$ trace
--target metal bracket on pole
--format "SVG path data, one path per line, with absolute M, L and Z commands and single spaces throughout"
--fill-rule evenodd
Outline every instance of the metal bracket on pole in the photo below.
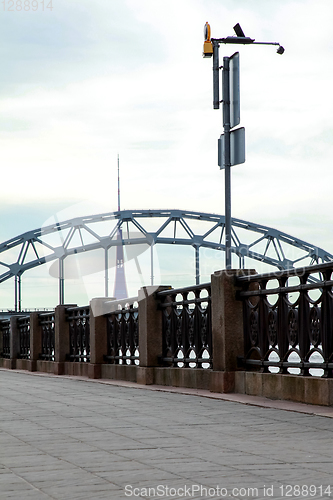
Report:
M 21 312 L 21 273 L 20 275 L 19 273 L 15 275 L 15 312 Z
M 219 67 L 219 47 L 220 43 L 227 44 L 253 44 L 278 45 L 277 54 L 284 54 L 284 49 L 278 42 L 255 42 L 255 39 L 246 36 L 239 24 L 234 25 L 234 30 L 237 36 L 230 36 L 223 38 L 210 38 L 210 25 L 206 22 L 204 32 L 205 39 L 203 57 L 211 57 L 213 54 L 213 109 L 220 109 L 220 103 L 223 103 L 223 127 L 224 133 L 220 138 L 218 142 L 218 165 L 225 170 L 225 232 L 226 236 L 225 247 L 226 269 L 231 269 L 231 174 L 230 170 L 232 165 L 240 164 L 245 162 L 245 132 L 244 128 L 231 130 L 240 123 L 239 80 L 239 53 L 237 52 L 230 57 L 223 57 L 223 67 Z M 222 100 L 219 99 L 219 70 L 222 69 Z
M 108 247 L 105 247 L 104 252 L 104 261 L 105 274 L 104 278 L 105 282 L 105 297 L 108 297 L 109 295 L 109 289 L 108 285 L 109 280 L 108 271 L 109 266 L 108 251 Z
M 224 147 L 225 173 L 225 233 L 226 237 L 225 248 L 225 257 L 226 269 L 231 269 L 231 179 L 230 170 L 231 166 L 230 155 L 230 86 L 229 69 L 230 57 L 223 57 L 222 84 L 223 108 Z
M 200 283 L 200 256 L 199 247 L 198 245 L 194 245 L 195 251 L 195 273 L 196 285 L 199 285 Z
M 220 69 L 219 62 L 219 45 L 216 41 L 213 44 L 213 107 L 214 109 L 218 109 L 220 108 L 219 87 L 219 73 Z
M 64 275 L 64 257 L 60 257 L 59 260 L 59 304 L 62 305 L 64 304 L 64 284 L 65 280 Z

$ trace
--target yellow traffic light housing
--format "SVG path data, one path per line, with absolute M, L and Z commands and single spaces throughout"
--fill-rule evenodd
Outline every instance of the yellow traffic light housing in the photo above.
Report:
M 204 28 L 204 37 L 205 39 L 203 49 L 203 58 L 212 57 L 213 53 L 213 45 L 211 41 L 211 31 L 210 26 L 208 22 L 206 22 Z
M 213 46 L 211 41 L 205 41 L 204 43 L 203 52 L 203 58 L 212 57 L 213 53 Z

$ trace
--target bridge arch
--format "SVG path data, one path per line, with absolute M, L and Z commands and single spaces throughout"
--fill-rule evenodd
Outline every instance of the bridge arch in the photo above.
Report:
M 21 302 L 22 275 L 28 270 L 47 263 L 51 263 L 59 281 L 59 302 L 63 304 L 65 283 L 64 262 L 68 256 L 100 249 L 104 251 L 105 293 L 108 297 L 108 253 L 111 248 L 120 245 L 148 245 L 151 249 L 157 244 L 187 245 L 194 248 L 195 268 L 195 282 L 200 283 L 200 249 L 207 248 L 219 251 L 225 251 L 225 215 L 178 210 L 124 210 L 120 211 L 75 218 L 59 222 L 24 233 L 0 244 L 0 284 L 14 277 L 15 301 L 15 311 L 20 310 Z M 232 218 L 232 253 L 239 258 L 238 267 L 242 268 L 248 259 L 262 262 L 280 270 L 332 261 L 333 255 L 321 248 L 273 228 L 239 219 Z M 151 275 L 153 278 L 153 252 L 151 252 Z M 116 239 L 120 228 L 122 233 L 122 240 Z

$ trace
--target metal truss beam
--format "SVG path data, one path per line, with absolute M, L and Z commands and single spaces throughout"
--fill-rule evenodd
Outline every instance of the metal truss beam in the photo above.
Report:
M 102 248 L 106 252 L 112 247 L 119 245 L 147 244 L 151 246 L 158 244 L 189 245 L 195 249 L 195 280 L 198 284 L 200 280 L 199 268 L 200 248 L 207 248 L 225 252 L 225 215 L 176 210 L 126 210 L 82 217 L 78 217 L 24 233 L 0 244 L 0 283 L 15 277 L 15 307 L 21 303 L 21 276 L 25 271 L 55 260 L 59 260 L 59 269 L 63 269 L 64 259 L 68 256 Z M 240 267 L 244 266 L 245 258 L 263 262 L 280 270 L 332 261 L 333 255 L 321 248 L 273 228 L 243 220 L 232 218 L 232 239 L 231 252 L 239 257 Z M 60 275 L 60 298 L 64 301 L 64 278 L 63 271 Z M 119 228 L 122 228 L 123 240 L 117 240 L 116 235 Z M 102 228 L 108 224 L 108 231 Z

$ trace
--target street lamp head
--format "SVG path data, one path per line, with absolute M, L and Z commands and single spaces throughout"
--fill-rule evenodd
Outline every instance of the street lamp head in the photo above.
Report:
M 286 49 L 277 42 L 256 42 L 255 39 L 245 36 L 245 35 L 239 23 L 236 24 L 233 28 L 237 36 L 230 36 L 223 38 L 211 38 L 211 31 L 209 23 L 207 22 L 204 27 L 204 38 L 203 57 L 206 58 L 212 57 L 214 52 L 213 47 L 217 47 L 218 48 L 220 43 L 227 44 L 243 44 L 274 45 L 278 45 L 277 53 L 282 55 Z
M 206 41 L 210 41 L 211 37 L 211 30 L 210 26 L 208 22 L 206 22 L 204 26 L 204 40 Z
M 204 39 L 203 56 L 204 58 L 211 57 L 212 57 L 213 53 L 213 46 L 211 40 L 211 31 L 210 26 L 208 22 L 206 22 L 204 28 Z
M 237 23 L 233 28 L 238 38 L 239 37 L 245 37 L 245 35 L 239 23 Z

